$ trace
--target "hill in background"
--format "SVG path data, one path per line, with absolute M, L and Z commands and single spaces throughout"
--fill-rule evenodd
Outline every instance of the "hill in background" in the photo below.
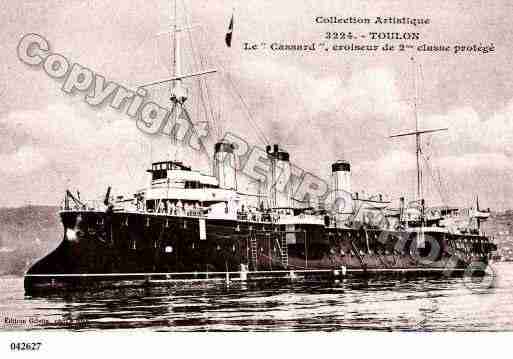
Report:
M 59 244 L 63 237 L 63 231 L 58 214 L 59 207 L 54 206 L 28 206 L 17 208 L 0 208 L 0 274 L 13 274 L 20 275 L 24 273 L 28 266 L 51 251 Z

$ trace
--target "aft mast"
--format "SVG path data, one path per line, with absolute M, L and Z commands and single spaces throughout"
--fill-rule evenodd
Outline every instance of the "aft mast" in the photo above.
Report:
M 419 130 L 418 105 L 418 97 L 417 74 L 417 69 L 414 58 L 411 58 L 415 70 L 414 75 L 414 79 L 415 93 L 413 107 L 414 107 L 415 125 L 415 130 L 413 131 L 398 134 L 389 136 L 391 138 L 407 136 L 411 136 L 415 135 L 416 145 L 416 162 L 417 184 L 417 196 L 416 200 L 421 204 L 422 208 L 420 216 L 421 228 L 424 224 L 424 202 L 422 188 L 422 171 L 420 163 L 420 156 L 422 152 L 421 143 L 421 135 L 429 133 L 444 131 L 448 130 L 448 128 L 429 129 L 425 130 Z

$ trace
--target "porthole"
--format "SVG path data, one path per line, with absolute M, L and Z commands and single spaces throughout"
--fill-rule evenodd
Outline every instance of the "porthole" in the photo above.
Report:
M 173 251 L 173 247 L 171 246 L 166 246 L 165 249 L 165 253 L 172 253 Z

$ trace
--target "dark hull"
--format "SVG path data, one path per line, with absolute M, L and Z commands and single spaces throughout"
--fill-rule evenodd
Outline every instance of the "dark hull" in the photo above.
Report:
M 94 285 L 101 282 L 128 280 L 134 282 L 177 280 L 207 280 L 233 278 L 287 278 L 299 276 L 330 278 L 345 275 L 422 274 L 449 274 L 462 273 L 472 263 L 481 263 L 477 268 L 485 268 L 494 245 L 482 236 L 451 235 L 439 232 L 424 234 L 424 249 L 417 249 L 417 234 L 413 232 L 331 228 L 314 224 L 283 225 L 272 223 L 220 220 L 138 213 L 109 213 L 90 211 L 62 211 L 61 216 L 64 228 L 64 239 L 56 249 L 31 267 L 25 277 L 25 290 L 29 293 L 39 290 Z M 200 229 L 200 221 L 205 221 L 205 232 Z

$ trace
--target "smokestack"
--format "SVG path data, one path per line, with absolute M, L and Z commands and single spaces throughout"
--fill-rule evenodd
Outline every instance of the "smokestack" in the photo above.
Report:
M 346 161 L 340 160 L 332 164 L 332 183 L 334 191 L 344 191 L 351 194 L 351 182 L 350 163 Z
M 215 144 L 214 161 L 214 174 L 217 179 L 220 188 L 231 189 L 237 189 L 236 176 L 235 165 L 234 148 L 233 144 L 226 142 L 221 141 Z
M 333 202 L 336 206 L 338 212 L 342 211 L 346 213 L 353 210 L 351 187 L 351 182 L 350 163 L 346 161 L 340 160 L 332 164 L 332 180 Z M 358 194 L 356 194 L 356 199 L 358 199 Z M 338 203 L 342 200 L 342 203 Z M 339 206 L 343 205 L 343 207 Z
M 276 143 L 272 147 L 272 153 L 269 145 L 267 149 L 268 156 L 271 161 L 271 179 L 269 197 L 271 201 L 271 207 L 284 208 L 292 208 L 292 197 L 289 182 L 291 174 L 290 159 L 289 153 L 280 148 Z
M 283 150 L 279 150 L 276 154 L 276 175 L 278 176 L 276 180 L 275 185 L 277 191 L 276 198 L 276 207 L 285 208 L 292 208 L 292 196 L 290 183 L 291 170 L 289 153 Z
M 400 209 L 399 207 L 400 213 L 400 221 L 403 221 L 404 215 L 405 205 L 405 201 L 404 197 L 400 197 Z

